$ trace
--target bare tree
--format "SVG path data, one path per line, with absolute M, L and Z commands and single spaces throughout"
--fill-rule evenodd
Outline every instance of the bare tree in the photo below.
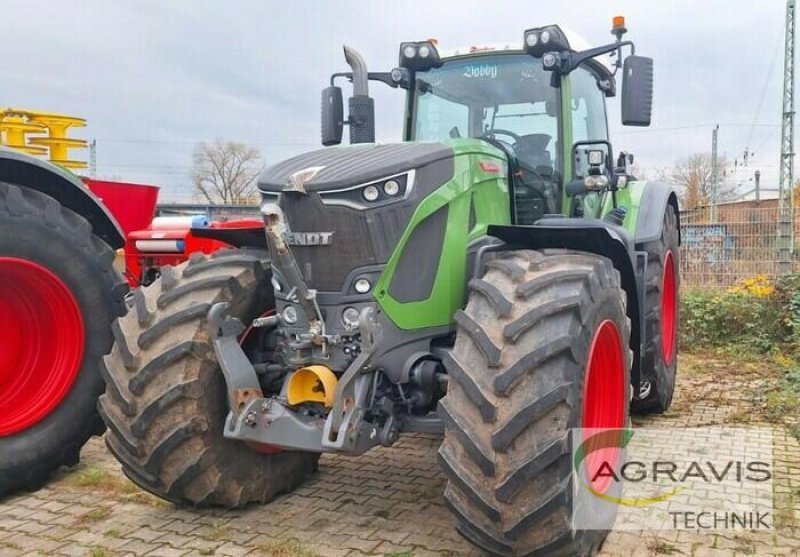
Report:
M 712 156 L 708 153 L 695 153 L 689 157 L 679 160 L 672 169 L 669 176 L 671 182 L 684 187 L 682 206 L 686 209 L 691 209 L 710 204 L 712 192 Z M 735 194 L 735 185 L 726 181 L 727 160 L 722 156 L 718 160 L 718 201 L 730 200 Z
M 245 144 L 217 139 L 212 144 L 198 143 L 193 153 L 192 181 L 196 194 L 203 198 L 210 204 L 242 204 L 254 202 L 256 194 L 256 180 L 263 167 L 258 150 Z

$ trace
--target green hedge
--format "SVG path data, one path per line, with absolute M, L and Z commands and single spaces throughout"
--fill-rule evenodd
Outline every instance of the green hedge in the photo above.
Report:
M 681 348 L 688 351 L 697 351 L 705 348 L 735 345 L 744 346 L 764 352 L 779 350 L 788 354 L 800 354 L 800 274 L 790 274 L 773 281 L 761 276 L 746 280 L 736 286 L 722 292 L 690 291 L 681 294 Z

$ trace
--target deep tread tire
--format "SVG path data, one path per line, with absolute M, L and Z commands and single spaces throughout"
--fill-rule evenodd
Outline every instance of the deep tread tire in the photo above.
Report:
M 645 399 L 633 401 L 631 406 L 632 412 L 639 414 L 663 413 L 668 409 L 672 401 L 676 381 L 678 356 L 677 341 L 677 334 L 679 326 L 679 305 L 677 306 L 673 333 L 675 341 L 674 356 L 670 365 L 666 363 L 662 348 L 661 328 L 662 324 L 661 302 L 663 293 L 663 278 L 666 253 L 671 250 L 675 272 L 676 297 L 679 290 L 680 275 L 679 270 L 679 236 L 677 216 L 673 205 L 668 204 L 665 212 L 661 238 L 655 241 L 644 244 L 642 248 L 648 255 L 645 307 L 645 325 L 646 343 L 641 360 L 641 380 L 650 382 L 651 388 L 649 395 Z
M 451 380 L 439 407 L 445 427 L 445 438 L 439 452 L 439 461 L 448 481 L 444 498 L 458 520 L 458 531 L 475 545 L 494 555 L 582 556 L 597 553 L 606 531 L 574 531 L 570 524 L 572 490 L 569 430 L 582 424 L 583 392 L 589 348 L 600 323 L 610 318 L 619 330 L 625 372 L 624 385 L 630 385 L 630 323 L 626 315 L 626 299 L 617 270 L 607 258 L 585 253 L 562 250 L 524 251 L 510 252 L 490 263 L 480 282 L 471 282 L 468 305 L 456 315 L 458 330 L 454 350 L 443 360 Z M 624 424 L 629 420 L 625 403 Z
M 63 465 L 70 466 L 78 464 L 81 448 L 92 435 L 100 435 L 105 429 L 97 411 L 97 398 L 105 389 L 98 366 L 112 345 L 111 322 L 125 312 L 124 297 L 128 290 L 127 284 L 113 265 L 114 251 L 94 234 L 87 220 L 59 204 L 55 199 L 31 189 L 0 182 L 0 255 L 28 259 L 46 267 L 55 273 L 74 294 L 84 321 L 85 333 L 83 361 L 77 378 L 63 401 L 43 420 L 23 431 L 0 439 L 0 496 L 19 490 L 35 490 L 45 483 L 50 473 Z
M 319 454 L 288 451 L 262 455 L 241 442 L 223 438 L 223 427 L 227 411 L 226 387 L 210 341 L 207 311 L 216 302 L 229 302 L 229 315 L 240 318 L 245 325 L 272 304 L 272 288 L 269 281 L 269 266 L 263 253 L 224 249 L 209 256 L 194 255 L 187 263 L 163 269 L 161 277 L 151 285 L 135 292 L 132 311 L 114 326 L 115 345 L 105 360 L 106 393 L 100 399 L 101 413 L 109 428 L 106 440 L 108 447 L 121 463 L 125 474 L 141 487 L 162 498 L 181 504 L 239 507 L 252 502 L 267 502 L 280 493 L 292 490 L 317 469 Z

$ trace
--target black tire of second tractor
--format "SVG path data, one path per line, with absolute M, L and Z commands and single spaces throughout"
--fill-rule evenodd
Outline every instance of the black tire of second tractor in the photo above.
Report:
M 671 404 L 675 387 L 678 360 L 677 335 L 680 318 L 679 307 L 677 305 L 673 331 L 675 346 L 672 362 L 668 365 L 663 354 L 661 301 L 663 293 L 663 279 L 666 254 L 671 251 L 675 273 L 676 296 L 679 289 L 680 274 L 679 269 L 679 236 L 677 214 L 672 204 L 667 204 L 664 216 L 661 238 L 643 245 L 642 249 L 647 252 L 648 263 L 647 267 L 645 305 L 645 326 L 646 342 L 642 354 L 640 367 L 642 380 L 650 381 L 650 393 L 644 399 L 632 401 L 631 412 L 638 414 L 653 414 L 666 412 Z
M 11 256 L 32 261 L 49 269 L 58 276 L 72 292 L 79 306 L 85 327 L 84 356 L 77 378 L 63 401 L 42 420 L 24 431 L 0 439 L 0 497 L 19 490 L 36 490 L 45 483 L 52 472 L 62 466 L 72 466 L 78 463 L 81 449 L 91 436 L 102 434 L 105 428 L 97 412 L 97 399 L 103 391 L 104 385 L 99 368 L 100 361 L 112 346 L 111 322 L 125 312 L 124 296 L 128 291 L 128 285 L 113 265 L 114 253 L 110 246 L 93 234 L 91 224 L 81 216 L 64 207 L 53 198 L 32 189 L 0 182 L 0 256 Z M 52 322 L 53 327 L 59 327 L 59 322 Z
M 447 394 L 439 404 L 439 413 L 445 424 L 445 438 L 439 452 L 439 462 L 449 481 L 445 493 L 446 503 L 457 518 L 459 534 L 490 554 L 501 556 L 583 556 L 596 554 L 606 535 L 606 530 L 574 530 L 571 525 L 572 486 L 569 429 L 581 426 L 584 382 L 589 349 L 599 323 L 610 318 L 618 328 L 626 385 L 630 385 L 630 322 L 626 315 L 626 297 L 620 285 L 619 274 L 607 258 L 568 250 L 515 251 L 488 263 L 484 277 L 470 281 L 468 306 L 456 314 L 458 332 L 454 349 L 444 362 L 450 378 Z M 628 422 L 627 395 L 623 419 Z
M 106 393 L 100 398 L 100 411 L 109 429 L 105 439 L 109 448 L 121 463 L 126 476 L 146 490 L 173 503 L 206 506 L 240 507 L 252 502 L 266 503 L 280 493 L 290 491 L 317 470 L 319 454 L 291 451 L 261 454 L 240 441 L 227 439 L 222 435 L 228 408 L 226 386 L 212 346 L 207 314 L 213 303 L 228 302 L 228 316 L 239 318 L 246 325 L 274 304 L 266 255 L 260 252 L 221 250 L 208 257 L 197 253 L 180 266 L 163 268 L 161 277 L 148 287 L 135 290 L 132 311 L 114 325 L 115 345 L 105 360 Z

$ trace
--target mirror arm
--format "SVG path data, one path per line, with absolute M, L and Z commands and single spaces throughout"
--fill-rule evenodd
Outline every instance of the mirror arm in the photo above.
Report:
M 615 51 L 621 51 L 622 47 L 626 46 L 630 46 L 633 54 L 634 45 L 632 41 L 621 41 L 606 45 L 589 49 L 584 51 L 573 53 L 569 53 L 565 52 L 560 54 L 561 62 L 558 68 L 559 73 L 566 75 L 571 72 L 584 62 L 592 58 Z
M 393 88 L 397 88 L 400 84 L 393 80 L 391 72 L 368 72 L 368 80 L 377 81 L 381 82 Z M 339 72 L 331 75 L 330 84 L 333 85 L 336 78 L 346 78 L 352 82 L 352 72 Z

